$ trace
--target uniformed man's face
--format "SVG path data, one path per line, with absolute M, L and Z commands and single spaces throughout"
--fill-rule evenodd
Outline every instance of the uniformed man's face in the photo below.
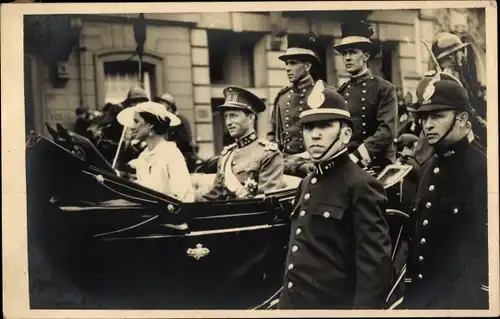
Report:
M 359 49 L 346 49 L 342 54 L 344 64 L 347 72 L 351 74 L 356 74 L 364 70 L 370 54 L 364 52 Z
M 460 139 L 460 128 L 467 126 L 467 117 L 465 113 L 456 116 L 455 112 L 450 110 L 446 110 L 442 111 L 425 114 L 420 116 L 424 133 L 430 145 L 433 145 L 441 140 L 450 128 L 451 125 L 453 128 L 450 132 L 441 142 L 446 143 L 452 143 Z
M 228 110 L 224 112 L 224 118 L 226 126 L 231 137 L 235 138 L 239 138 L 244 136 L 249 133 L 252 128 L 253 122 L 253 114 L 248 114 L 243 111 L 239 110 Z
M 286 61 L 286 70 L 288 78 L 290 82 L 291 83 L 295 83 L 310 74 L 309 73 L 311 68 L 311 63 L 307 62 L 298 61 L 298 60 L 291 59 Z
M 330 154 L 335 154 L 340 150 L 348 137 L 345 131 L 346 128 L 342 129 L 342 126 L 339 121 L 322 121 L 324 122 L 307 123 L 303 125 L 303 129 L 304 143 L 307 150 L 313 159 L 320 159 L 325 153 L 328 150 Z M 328 149 L 335 140 L 335 139 L 339 139 L 329 151 Z

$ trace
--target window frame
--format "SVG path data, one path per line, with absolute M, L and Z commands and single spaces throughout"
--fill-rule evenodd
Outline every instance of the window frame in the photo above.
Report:
M 107 49 L 105 50 L 101 50 L 94 53 L 94 61 L 96 78 L 95 82 L 96 96 L 96 107 L 99 108 L 103 106 L 105 102 L 105 93 L 106 95 L 104 65 L 108 62 L 120 62 L 129 59 L 134 53 L 136 49 Z M 154 66 L 154 73 L 152 76 L 154 83 L 152 83 L 151 90 L 152 97 L 159 94 L 164 90 L 164 83 L 167 83 L 166 74 L 164 70 L 164 58 L 160 53 L 145 49 L 142 60 L 143 62 Z M 135 56 L 128 61 L 132 61 L 138 62 L 139 60 L 138 56 Z

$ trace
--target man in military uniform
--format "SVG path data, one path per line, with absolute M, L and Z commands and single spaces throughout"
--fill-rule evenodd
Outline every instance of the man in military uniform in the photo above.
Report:
M 486 156 L 467 136 L 470 128 L 467 124 L 470 107 L 465 89 L 458 82 L 448 79 L 426 77 L 417 86 L 417 95 L 420 106 L 417 112 L 422 121 L 423 131 L 428 142 L 433 148 L 434 154 L 421 169 L 422 173 L 413 205 L 411 220 L 405 232 L 409 239 L 410 254 L 407 266 L 407 275 L 411 280 L 401 308 L 418 309 L 488 309 L 488 243 L 487 220 L 487 185 Z
M 316 170 L 301 181 L 295 196 L 295 207 L 291 215 L 291 229 L 285 270 L 283 291 L 279 300 L 279 309 L 385 309 L 385 299 L 389 292 L 392 280 L 391 243 L 388 223 L 385 216 L 387 196 L 381 183 L 351 161 L 347 149 L 352 133 L 352 121 L 344 99 L 331 86 L 310 94 L 307 103 L 311 109 L 303 111 L 300 116 L 306 148 L 315 164 Z M 318 80 L 317 87 L 323 83 Z
M 218 161 L 216 177 L 212 189 L 207 193 L 198 198 L 198 200 L 222 200 L 250 198 L 260 194 L 282 188 L 284 184 L 283 177 L 283 158 L 275 143 L 270 142 L 264 139 L 259 139 L 254 129 L 257 114 L 263 112 L 266 108 L 264 102 L 250 92 L 237 87 L 229 87 L 224 90 L 225 103 L 219 107 L 223 112 L 226 125 L 230 135 L 234 138 L 236 142 L 224 148 Z
M 312 89 L 315 82 L 311 74 L 312 68 L 320 64 L 320 60 L 315 52 L 316 46 L 316 38 L 314 34 L 310 34 L 304 37 L 289 38 L 288 47 L 287 51 L 278 58 L 286 63 L 286 72 L 291 85 L 280 91 L 276 97 L 271 115 L 271 130 L 268 134 L 268 139 L 277 143 L 280 149 L 284 153 L 286 164 L 286 168 L 291 171 L 286 173 L 294 174 L 300 164 L 304 163 L 299 157 L 291 156 L 305 152 L 301 130 L 298 124 L 299 114 L 304 110 L 308 109 L 306 100 Z
M 353 127 L 353 136 L 348 147 L 349 152 L 353 161 L 360 164 L 364 167 L 370 167 L 379 171 L 395 161 L 395 147 L 393 141 L 395 137 L 395 123 L 397 115 L 397 101 L 394 85 L 378 76 L 372 74 L 367 64 L 370 58 L 375 56 L 380 49 L 378 45 L 372 42 L 370 38 L 373 34 L 372 26 L 362 21 L 343 23 L 341 27 L 342 35 L 341 43 L 335 46 L 336 50 L 342 54 L 346 70 L 352 77 L 339 88 L 338 92 L 343 95 L 348 104 L 348 108 L 352 115 Z

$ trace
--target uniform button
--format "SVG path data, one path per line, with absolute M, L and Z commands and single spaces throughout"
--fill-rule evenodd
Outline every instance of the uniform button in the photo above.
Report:
M 297 228 L 296 233 L 296 235 L 300 235 L 301 231 L 302 232 L 301 228 Z
M 305 97 L 305 94 L 301 93 L 303 94 L 300 94 L 301 97 Z
M 362 99 L 360 100 L 364 102 L 366 99 L 364 98 L 360 98 Z
M 418 259 L 420 262 L 423 262 L 424 258 L 423 256 L 419 256 Z
M 293 287 L 293 283 L 292 282 L 288 282 L 288 285 L 287 285 L 289 289 Z
M 348 91 L 346 94 L 345 92 L 345 96 L 349 96 L 349 95 Z
M 426 208 L 431 208 L 432 204 L 431 202 L 427 202 L 426 204 Z
M 423 275 L 422 274 L 418 274 L 418 278 L 421 279 L 423 279 Z
M 306 193 L 304 197 L 306 200 L 310 198 L 310 194 L 308 193 Z
M 289 125 L 288 123 L 284 125 L 286 126 L 284 127 L 287 127 L 288 129 Z
M 428 225 L 428 223 L 429 223 L 427 219 L 425 219 L 422 224 L 424 226 Z
M 348 88 L 352 87 L 351 86 L 350 83 L 347 87 Z
M 435 187 L 434 185 L 430 185 L 429 187 L 429 191 L 434 191 Z
M 424 238 L 422 238 L 420 242 L 421 244 L 425 244 L 426 243 L 426 239 Z
M 324 212 L 323 214 L 324 218 L 329 218 L 330 217 L 330 213 L 328 212 Z
M 292 252 L 294 252 L 294 253 L 298 251 L 298 246 L 296 245 L 295 244 L 292 248 Z
M 363 114 L 362 117 L 363 118 L 367 117 Z
M 311 179 L 311 184 L 315 184 L 317 182 L 317 178 L 315 177 Z
M 435 167 L 433 171 L 435 174 L 439 173 L 440 169 L 437 167 L 436 168 Z
M 299 108 L 299 111 L 302 111 L 302 108 Z
M 454 208 L 453 213 L 456 214 L 460 211 L 459 210 L 458 208 Z
M 290 102 L 287 102 L 286 105 L 290 105 Z
M 303 89 L 302 92 L 306 92 L 306 89 Z
M 232 161 L 232 165 L 235 165 L 237 163 L 234 161 Z
M 288 270 L 292 270 L 294 266 L 293 264 L 289 264 L 288 269 Z
M 301 104 L 302 106 L 303 102 L 302 99 L 301 101 L 300 99 L 299 104 Z
M 366 92 L 366 90 L 362 90 L 362 93 L 365 94 Z
M 287 113 L 291 112 L 289 111 L 291 110 L 287 108 L 285 111 Z
M 367 84 L 368 83 L 364 82 L 363 81 L 362 86 L 366 86 Z
M 365 135 L 368 133 L 365 131 L 362 133 Z
M 375 78 L 373 76 L 369 78 L 372 80 Z
M 306 213 L 305 210 L 303 210 L 298 214 L 302 217 L 305 216 Z
M 366 111 L 366 107 L 362 107 L 363 112 L 365 109 Z
M 362 126 L 366 126 L 366 123 L 362 123 Z

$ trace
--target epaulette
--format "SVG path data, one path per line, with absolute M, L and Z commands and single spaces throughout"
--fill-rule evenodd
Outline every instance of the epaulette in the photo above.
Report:
M 259 145 L 260 143 L 263 147 L 264 145 L 264 150 L 269 151 L 274 151 L 278 150 L 278 145 L 276 143 L 263 139 L 259 139 Z
M 222 156 L 226 154 L 231 150 L 235 148 L 237 145 L 238 144 L 234 143 L 229 145 L 225 147 L 224 147 L 221 153 Z
M 277 102 L 280 96 L 281 96 L 289 90 L 291 89 L 291 86 L 286 86 L 288 87 L 285 87 L 279 91 L 274 100 L 273 105 L 276 105 Z

